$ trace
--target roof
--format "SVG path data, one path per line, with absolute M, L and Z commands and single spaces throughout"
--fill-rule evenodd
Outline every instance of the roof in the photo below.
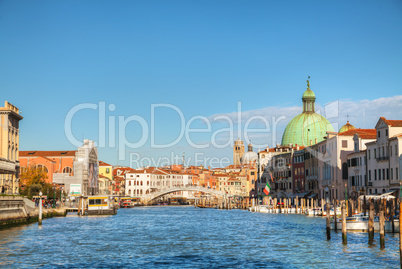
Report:
M 99 161 L 99 166 L 113 166 L 109 164 L 102 161 Z
M 379 117 L 388 125 L 394 127 L 402 127 L 402 120 L 388 120 L 383 117 Z
M 376 139 L 377 135 L 376 129 L 362 129 L 358 128 L 360 129 L 351 129 L 347 131 L 339 133 L 337 134 L 340 136 L 354 136 L 355 134 L 362 138 L 363 139 Z
M 327 131 L 333 131 L 333 128 L 331 124 L 326 118 L 319 114 L 310 112 L 303 112 L 292 119 L 287 125 L 283 134 L 282 139 L 282 145 L 285 146 L 293 145 L 308 146 L 323 141 L 327 135 Z
M 76 151 L 20 151 L 19 154 L 20 157 L 29 157 L 33 156 L 36 157 L 40 156 L 43 157 L 50 157 L 50 156 L 54 157 L 55 156 L 60 157 L 66 156 L 75 157 Z
M 314 92 L 309 88 L 303 93 L 302 98 L 303 99 L 307 98 L 311 99 L 315 99 L 316 98 Z

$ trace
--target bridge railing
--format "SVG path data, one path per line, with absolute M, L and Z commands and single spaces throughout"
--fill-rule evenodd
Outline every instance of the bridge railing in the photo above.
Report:
M 168 187 L 159 190 L 145 195 L 141 199 L 147 200 L 151 198 L 152 199 L 157 196 L 159 196 L 165 193 L 173 192 L 178 191 L 198 191 L 203 192 L 210 193 L 222 196 L 226 194 L 225 193 L 221 191 L 210 188 L 205 187 L 193 184 L 188 184 L 184 185 L 180 185 Z

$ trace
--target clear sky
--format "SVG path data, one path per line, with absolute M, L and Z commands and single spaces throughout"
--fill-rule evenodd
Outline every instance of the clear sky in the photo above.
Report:
M 0 102 L 7 100 L 22 110 L 20 150 L 60 150 L 77 148 L 66 138 L 65 120 L 70 110 L 80 104 L 89 103 L 98 105 L 97 110 L 85 109 L 76 113 L 72 120 L 72 133 L 77 139 L 88 138 L 99 142 L 98 114 L 100 102 L 105 102 L 106 109 L 112 103 L 115 107 L 114 111 L 106 111 L 106 130 L 110 127 L 109 116 L 116 119 L 115 144 L 119 145 L 118 117 L 138 116 L 150 125 L 152 104 L 170 104 L 182 112 L 186 121 L 195 116 L 211 117 L 235 112 L 241 101 L 241 109 L 250 115 L 263 113 L 271 123 L 273 115 L 280 113 L 286 117 L 275 138 L 262 132 L 253 139 L 262 147 L 280 143 L 281 131 L 289 120 L 301 110 L 301 96 L 306 87 L 306 78 L 310 75 L 311 88 L 317 96 L 317 102 L 323 109 L 328 103 L 339 102 L 337 117 L 330 122 L 342 125 L 346 119 L 346 107 L 351 114 L 349 120 L 358 127 L 373 128 L 380 115 L 402 120 L 402 1 L 278 1 L 152 1 L 2 1 L 0 7 Z M 183 137 L 177 145 L 160 149 L 151 146 L 150 135 L 144 136 L 140 123 L 132 122 L 125 127 L 125 139 L 134 142 L 146 137 L 144 145 L 126 150 L 125 158 L 118 160 L 117 147 L 99 147 L 100 159 L 113 164 L 129 164 L 128 154 L 132 152 L 151 157 L 170 156 L 172 152 L 179 155 L 194 156 L 194 152 L 202 152 L 206 156 L 232 159 L 232 147 L 196 149 Z M 167 144 L 180 135 L 180 117 L 172 108 L 160 108 L 155 115 L 155 142 Z M 193 141 L 210 141 L 211 133 L 193 135 Z M 221 129 L 224 124 L 214 122 L 211 130 Z M 204 126 L 201 120 L 194 120 L 194 127 Z M 106 131 L 106 142 L 112 140 Z

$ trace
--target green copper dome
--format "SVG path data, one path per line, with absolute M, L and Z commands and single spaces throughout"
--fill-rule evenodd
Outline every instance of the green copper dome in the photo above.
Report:
M 325 136 L 327 135 L 327 131 L 334 131 L 333 127 L 327 119 L 320 115 L 315 112 L 315 94 L 310 88 L 309 80 L 307 80 L 307 89 L 304 93 L 302 97 L 303 105 L 303 113 L 300 114 L 292 119 L 288 124 L 286 128 L 282 137 L 282 145 L 287 146 L 290 144 L 302 146 L 309 146 L 317 143 L 323 141 Z
M 313 91 L 308 88 L 304 93 L 302 97 L 304 99 L 308 98 L 312 99 L 314 98 L 315 100 L 315 95 Z
M 349 121 L 347 121 L 347 123 L 340 128 L 339 133 L 354 129 L 356 129 L 356 127 L 355 127 L 349 123 Z
M 332 126 L 329 121 L 322 116 L 316 113 L 301 113 L 290 121 L 287 126 L 284 132 L 282 139 L 282 145 L 286 145 L 293 144 L 293 146 L 297 145 L 304 146 L 309 146 L 317 143 L 323 140 L 326 135 L 326 131 L 334 131 Z

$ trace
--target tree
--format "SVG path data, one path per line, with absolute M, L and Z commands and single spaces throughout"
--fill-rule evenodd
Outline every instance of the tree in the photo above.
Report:
M 47 173 L 44 168 L 30 166 L 32 167 L 26 167 L 21 169 L 21 173 L 20 177 L 23 185 L 21 189 L 22 189 L 22 194 L 31 197 L 35 195 L 38 195 L 39 191 L 41 191 L 46 183 L 45 182 L 45 178 L 47 178 Z

